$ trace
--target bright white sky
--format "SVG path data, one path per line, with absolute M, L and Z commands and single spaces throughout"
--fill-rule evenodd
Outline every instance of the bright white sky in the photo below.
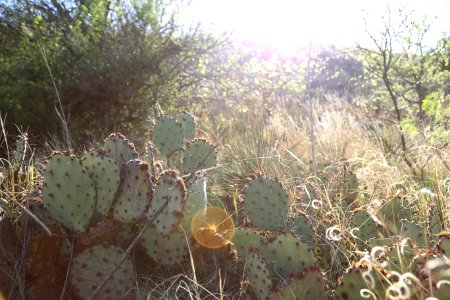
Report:
M 381 24 L 381 16 L 386 7 L 384 0 L 263 0 L 192 0 L 191 4 L 180 16 L 183 23 L 188 24 L 199 22 L 213 30 L 220 31 L 230 31 L 239 39 L 250 40 L 284 50 L 309 44 L 311 40 L 315 44 L 334 44 L 340 46 L 351 45 L 356 42 L 368 42 L 363 19 L 367 18 L 369 24 Z M 450 33 L 450 3 L 445 0 L 391 0 L 389 5 L 391 8 L 392 16 L 396 16 L 396 9 L 399 5 L 415 11 L 417 16 L 427 15 L 432 22 L 433 20 L 432 31 L 428 36 L 428 41 L 431 45 L 440 37 L 442 32 Z

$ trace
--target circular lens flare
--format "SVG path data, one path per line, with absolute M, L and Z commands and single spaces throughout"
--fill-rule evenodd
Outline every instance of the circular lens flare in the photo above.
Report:
M 194 216 L 191 225 L 191 229 L 195 240 L 204 247 L 209 248 L 221 248 L 231 241 L 234 231 L 234 224 L 231 216 L 224 209 L 217 207 L 207 207 L 206 209 L 198 211 Z

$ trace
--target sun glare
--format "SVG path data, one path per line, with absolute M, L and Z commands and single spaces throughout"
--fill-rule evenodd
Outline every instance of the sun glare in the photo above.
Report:
M 387 6 L 386 2 L 371 0 L 317 0 L 313 1 L 297 0 L 226 0 L 193 0 L 191 4 L 181 16 L 183 23 L 198 22 L 211 28 L 215 31 L 221 31 L 232 32 L 234 36 L 242 40 L 249 40 L 263 45 L 267 45 L 280 50 L 286 50 L 306 46 L 311 42 L 315 44 L 334 45 L 347 45 L 357 42 L 364 42 L 367 38 L 363 19 L 371 19 L 377 25 L 376 19 L 383 14 Z M 423 1 L 411 0 L 399 0 L 394 2 L 388 1 L 391 8 L 403 6 L 429 16 L 443 16 L 442 20 L 446 24 L 437 24 L 439 29 L 444 25 L 448 25 L 448 19 L 444 13 L 449 12 L 450 6 L 442 2 L 424 5 Z

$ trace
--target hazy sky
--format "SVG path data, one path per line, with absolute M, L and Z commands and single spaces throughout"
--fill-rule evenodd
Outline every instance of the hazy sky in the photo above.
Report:
M 191 5 L 182 13 L 181 17 L 184 23 L 200 22 L 204 25 L 219 31 L 233 31 L 235 37 L 252 40 L 281 48 L 286 48 L 307 45 L 311 39 L 313 43 L 320 43 L 342 45 L 349 45 L 355 42 L 367 42 L 367 36 L 365 32 L 364 18 L 371 27 L 381 23 L 381 16 L 388 3 L 393 17 L 397 17 L 398 7 L 405 7 L 410 10 L 414 10 L 416 18 L 427 14 L 429 20 L 433 22 L 432 31 L 428 36 L 428 42 L 433 42 L 439 38 L 442 32 L 450 32 L 450 4 L 448 0 L 399 0 L 393 1 L 374 0 L 370 1 L 366 0 L 258 0 L 192 0 Z

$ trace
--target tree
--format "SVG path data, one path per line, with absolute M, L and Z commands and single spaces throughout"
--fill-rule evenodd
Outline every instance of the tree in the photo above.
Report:
M 0 89 L 0 110 L 7 115 L 9 128 L 12 132 L 16 123 L 36 135 L 59 133 L 60 121 L 54 107 L 64 112 L 72 134 L 78 140 L 99 132 L 109 132 L 114 130 L 133 131 L 141 134 L 148 125 L 148 118 L 154 104 L 158 102 L 167 107 L 188 87 L 195 85 L 209 75 L 201 72 L 195 62 L 222 42 L 195 29 L 185 34 L 176 24 L 175 13 L 168 2 L 154 0 L 110 1 L 78 0 L 68 1 L 46 0 L 21 1 L 0 4 L 0 51 L 1 55 L 0 78 L 2 85 Z

